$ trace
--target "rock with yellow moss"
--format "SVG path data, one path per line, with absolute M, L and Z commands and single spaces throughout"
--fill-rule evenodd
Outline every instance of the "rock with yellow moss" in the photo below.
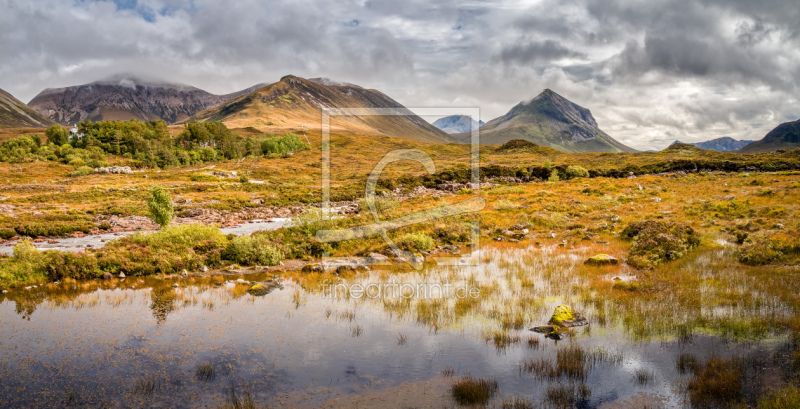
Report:
M 619 259 L 607 254 L 598 254 L 586 260 L 583 264 L 590 265 L 600 266 L 605 265 L 615 265 L 619 263 Z

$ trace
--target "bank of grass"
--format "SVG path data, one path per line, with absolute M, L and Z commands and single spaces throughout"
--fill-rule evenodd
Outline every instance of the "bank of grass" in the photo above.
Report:
M 157 274 L 176 274 L 184 270 L 195 271 L 204 266 L 215 267 L 234 263 L 240 265 L 276 265 L 282 260 L 282 254 L 262 236 L 229 237 L 223 234 L 217 227 L 194 224 L 169 226 L 153 233 L 139 233 L 108 242 L 103 248 L 76 253 L 37 250 L 29 240 L 24 239 L 15 244 L 13 256 L 0 261 L 0 287 L 5 288 L 39 282 L 69 279 L 95 279 L 106 273 L 116 275 L 123 273 L 127 276 L 141 276 Z

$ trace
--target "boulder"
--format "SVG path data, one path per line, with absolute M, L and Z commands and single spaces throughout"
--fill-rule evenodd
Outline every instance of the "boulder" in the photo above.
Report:
M 249 294 L 260 296 L 258 295 L 263 295 L 268 294 L 271 288 L 259 283 L 257 283 L 253 285 L 247 290 Z
M 111 280 L 113 278 L 112 274 L 111 274 L 107 272 L 102 275 L 102 279 L 107 280 Z
M 614 265 L 619 264 L 619 259 L 607 254 L 598 254 L 586 260 L 583 264 L 590 265 L 594 265 L 598 266 L 603 265 Z
M 563 304 L 558 306 L 557 306 L 548 324 L 566 327 L 580 326 L 588 323 L 586 319 L 580 313 L 576 312 L 570 307 L 567 305 Z
M 118 277 L 120 278 L 124 278 L 126 277 L 124 273 L 122 272 L 121 271 Z
M 304 266 L 301 270 L 301 272 L 309 273 L 312 272 L 324 272 L 324 266 L 323 266 L 319 263 L 309 263 Z

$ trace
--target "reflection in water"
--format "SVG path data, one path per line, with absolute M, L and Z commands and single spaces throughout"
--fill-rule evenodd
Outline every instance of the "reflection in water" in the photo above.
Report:
M 614 276 L 632 276 L 624 267 L 587 269 L 581 264 L 591 249 L 563 251 L 547 247 L 483 251 L 480 269 L 429 266 L 421 271 L 384 271 L 328 273 L 288 273 L 266 292 L 259 296 L 248 293 L 249 285 L 237 284 L 234 277 L 182 278 L 178 288 L 171 287 L 176 281 L 156 277 L 64 283 L 9 293 L 0 302 L 3 341 L 0 345 L 0 407 L 47 407 L 72 402 L 79 406 L 117 406 L 216 407 L 231 399 L 231 385 L 241 400 L 247 392 L 256 402 L 273 402 L 278 394 L 299 407 L 317 407 L 333 395 L 393 388 L 411 382 L 438 385 L 447 400 L 449 381 L 441 382 L 440 374 L 495 378 L 499 384 L 499 396 L 538 402 L 569 402 L 594 408 L 606 402 L 630 401 L 640 395 L 659 396 L 657 407 L 683 405 L 682 387 L 691 375 L 675 364 L 688 352 L 700 362 L 713 355 L 770 357 L 785 344 L 780 337 L 765 338 L 762 343 L 721 345 L 721 338 L 697 335 L 693 330 L 700 322 L 708 328 L 722 327 L 727 317 L 783 317 L 794 311 L 779 300 L 748 287 L 744 271 L 725 264 L 727 250 L 703 254 L 683 264 L 675 264 L 677 278 L 701 280 L 701 301 L 694 301 L 694 295 L 653 293 L 640 298 L 610 297 Z M 358 297 L 347 288 L 389 283 L 477 287 L 479 297 L 410 297 L 405 292 L 377 298 Z M 555 306 L 564 302 L 586 315 L 591 325 L 574 329 L 557 343 L 527 329 L 547 322 Z M 273 277 L 263 273 L 241 277 L 250 282 L 273 283 Z M 393 396 L 413 404 L 421 394 Z M 331 293 L 329 283 L 345 284 Z M 639 312 L 659 322 L 642 320 Z M 724 304 L 714 294 L 724 294 Z
M 166 319 L 168 314 L 176 309 L 175 301 L 176 303 L 177 296 L 171 288 L 162 288 L 160 289 L 153 289 L 151 292 L 151 308 L 153 316 L 156 318 L 158 324 L 162 324 Z

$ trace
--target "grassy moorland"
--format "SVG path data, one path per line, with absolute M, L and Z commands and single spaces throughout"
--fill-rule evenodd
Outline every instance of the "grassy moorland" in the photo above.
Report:
M 381 306 L 395 316 L 406 316 L 434 330 L 455 327 L 480 316 L 486 341 L 501 349 L 518 343 L 538 344 L 524 333 L 524 326 L 546 313 L 546 299 L 561 299 L 584 313 L 596 326 L 622 329 L 629 339 L 686 340 L 701 333 L 744 342 L 779 337 L 787 345 L 780 365 L 788 386 L 797 381 L 800 368 L 800 285 L 797 269 L 800 252 L 800 150 L 748 155 L 711 152 L 682 145 L 659 153 L 569 154 L 525 144 L 480 147 L 481 189 L 463 184 L 469 181 L 469 146 L 425 144 L 401 139 L 334 135 L 331 140 L 331 201 L 358 205 L 356 214 L 324 221 L 314 206 L 322 200 L 321 136 L 308 134 L 310 149 L 282 152 L 274 145 L 278 137 L 247 129 L 232 132 L 259 140 L 257 147 L 212 159 L 160 167 L 143 159 L 94 150 L 97 156 L 58 153 L 56 145 L 44 153 L 23 152 L 0 164 L 6 182 L 0 188 L 0 232 L 5 240 L 15 240 L 14 255 L 0 260 L 0 286 L 13 294 L 26 285 L 97 278 L 105 273 L 162 277 L 185 270 L 196 272 L 206 265 L 212 275 L 232 265 L 275 265 L 287 259 L 311 261 L 322 256 L 365 256 L 374 252 L 392 255 L 380 236 L 324 244 L 315 238 L 316 230 L 352 227 L 376 222 L 363 203 L 365 181 L 383 154 L 398 149 L 419 149 L 431 155 L 438 170 L 430 176 L 418 162 L 402 161 L 388 165 L 378 184 L 377 209 L 381 220 L 392 220 L 437 206 L 460 203 L 478 196 L 486 201 L 479 213 L 443 218 L 394 230 L 388 234 L 401 248 L 426 257 L 467 250 L 472 222 L 479 221 L 484 275 L 464 276 L 462 271 L 431 268 L 418 272 L 426 282 L 467 280 L 481 288 L 480 300 L 384 300 Z M 167 188 L 175 202 L 175 213 L 188 219 L 200 209 L 234 215 L 251 209 L 305 207 L 288 228 L 241 237 L 227 237 L 214 226 L 174 224 L 152 234 L 135 234 L 77 254 L 37 251 L 23 236 L 31 238 L 108 230 L 107 217 L 147 216 L 146 199 L 153 184 Z M 719 359 L 700 362 L 687 355 L 690 399 L 696 406 L 744 403 L 747 366 L 740 361 Z M 581 359 L 521 363 L 557 380 L 591 367 L 592 351 L 572 351 Z M 287 273 L 309 291 L 319 291 L 324 280 L 358 280 L 358 274 L 295 270 Z M 136 169 L 132 174 L 76 173 L 89 160 Z M 552 390 L 554 403 L 568 401 L 585 392 L 578 383 L 569 390 Z M 596 254 L 608 254 L 624 262 L 596 267 L 582 262 Z M 487 400 L 492 393 L 474 392 L 465 380 L 454 393 L 458 399 L 474 393 Z M 761 407 L 781 407 L 780 392 L 763 395 Z M 168 129 L 173 141 L 186 130 Z M 392 271 L 407 272 L 412 268 L 399 263 Z M 783 396 L 798 395 L 790 385 Z

